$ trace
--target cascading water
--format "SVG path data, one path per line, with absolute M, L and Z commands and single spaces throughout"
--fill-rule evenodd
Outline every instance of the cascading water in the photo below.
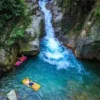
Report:
M 45 26 L 46 35 L 41 43 L 42 43 L 41 48 L 42 49 L 40 55 L 32 58 L 28 58 L 21 66 L 17 67 L 12 67 L 15 69 L 13 70 L 2 77 L 2 79 L 0 79 L 0 100 L 6 100 L 6 94 L 13 89 L 16 91 L 18 100 L 100 100 L 100 67 L 99 69 L 100 63 L 96 64 L 98 63 L 84 62 L 82 61 L 79 63 L 74 56 L 71 51 L 63 46 L 62 45 L 54 35 L 54 30 L 51 23 L 52 16 L 49 9 L 48 11 L 46 8 L 47 0 L 40 0 L 39 2 L 42 12 L 44 12 Z M 41 86 L 40 90 L 36 92 L 32 89 L 22 84 L 22 80 L 26 77 L 28 77 L 33 81 L 41 85 Z M 63 70 L 57 70 L 55 66 L 56 66 L 59 68 Z M 61 68 L 65 68 L 70 67 L 66 70 L 64 70 Z M 85 69 L 80 71 L 80 69 L 84 68 Z
M 58 40 L 59 39 L 55 38 L 54 34 L 54 30 L 51 22 L 52 18 L 52 13 L 51 15 L 50 9 L 49 11 L 46 7 L 47 2 L 48 4 L 48 0 L 39 0 L 39 5 L 41 9 L 41 10 L 44 14 L 45 27 L 45 31 L 46 35 L 44 38 L 43 43 L 44 48 L 41 50 L 40 57 L 41 58 L 45 61 L 51 64 L 56 65 L 57 65 L 57 68 L 60 69 L 70 67 L 78 67 L 79 71 L 80 70 L 80 66 L 79 68 L 80 64 L 79 63 L 74 56 L 71 51 L 72 50 L 68 50 L 70 49 L 64 47 Z

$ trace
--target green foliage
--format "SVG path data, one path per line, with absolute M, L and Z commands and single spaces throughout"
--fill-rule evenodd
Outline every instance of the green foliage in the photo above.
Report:
M 25 34 L 25 30 L 29 24 L 30 22 L 30 17 L 29 16 L 26 16 L 22 17 L 22 18 L 19 22 L 12 30 L 10 34 L 10 35 L 5 42 L 6 44 L 10 46 L 14 44 L 19 42 L 19 40 L 24 40 Z
M 15 27 L 11 33 L 10 36 L 5 42 L 7 45 L 11 45 L 18 41 L 20 39 L 24 37 L 24 30 L 25 30 L 23 26 L 21 28 L 20 24 L 19 26 Z
M 8 46 L 6 45 L 10 46 L 18 42 L 19 40 L 24 38 L 25 29 L 26 29 L 30 22 L 30 18 L 29 14 L 30 15 L 28 11 L 27 13 L 27 8 L 25 4 L 24 0 L 0 0 L 0 45 L 2 44 Z
M 21 18 L 19 17 L 24 15 L 24 12 L 25 6 L 22 0 L 0 0 L 0 33 L 2 33 L 3 29 L 5 26 L 7 22 L 8 21 L 12 19 L 13 18 L 17 18 L 15 17 L 19 18 Z
M 100 1 L 98 1 L 96 7 L 94 14 L 94 16 L 96 20 L 97 24 L 99 24 L 100 26 Z

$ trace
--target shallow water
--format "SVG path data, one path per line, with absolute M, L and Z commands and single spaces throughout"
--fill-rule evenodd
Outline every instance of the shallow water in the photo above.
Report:
M 12 89 L 15 89 L 17 93 L 18 99 L 19 100 L 100 100 L 100 78 L 99 74 L 97 74 L 92 70 L 91 69 L 97 66 L 99 67 L 100 65 L 99 63 L 95 65 L 95 62 L 83 62 L 81 63 L 85 65 L 85 67 L 84 71 L 80 73 L 76 70 L 73 68 L 64 69 L 58 70 L 57 69 L 55 66 L 47 63 L 42 60 L 37 56 L 38 57 L 30 58 L 25 62 L 25 63 L 8 73 L 0 80 L 0 96 L 2 99 L 0 99 L 1 100 L 3 100 L 4 97 L 5 99 L 5 95 Z M 21 81 L 26 77 L 28 77 L 32 80 L 40 84 L 41 86 L 40 90 L 38 92 L 34 92 L 31 88 L 26 87 L 28 86 L 23 85 Z M 92 67 L 90 68 L 89 69 L 89 64 Z M 99 73 L 98 69 L 97 72 L 98 73 Z

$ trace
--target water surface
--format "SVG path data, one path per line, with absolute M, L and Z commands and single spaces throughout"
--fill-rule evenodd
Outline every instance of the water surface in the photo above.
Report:
M 22 66 L 16 67 L 14 65 L 14 69 L 10 72 L 5 75 L 0 81 L 0 100 L 5 100 L 5 95 L 12 89 L 14 89 L 16 91 L 18 98 L 18 100 L 100 100 L 100 64 L 97 62 L 92 62 L 80 61 L 75 58 L 71 50 L 70 50 L 62 45 L 61 42 L 59 42 L 57 38 L 55 38 L 54 31 L 51 21 L 52 19 L 52 15 L 50 11 L 51 10 L 46 9 L 47 0 L 40 0 L 39 3 L 40 8 L 44 15 L 45 29 L 46 36 L 43 39 L 40 43 L 41 43 L 41 51 L 39 55 L 33 58 L 28 58 L 28 60 L 21 65 Z M 35 92 L 30 88 L 22 84 L 22 80 L 26 77 L 28 77 L 35 82 L 36 82 L 41 85 L 41 87 L 39 91 Z
M 12 89 L 15 89 L 17 93 L 18 98 L 20 98 L 17 100 L 100 100 L 100 76 L 91 70 L 93 68 L 97 66 L 98 68 L 100 64 L 98 63 L 96 66 L 94 61 L 94 63 L 81 62 L 85 65 L 84 71 L 82 74 L 82 72 L 80 73 L 76 70 L 72 68 L 64 69 L 57 70 L 57 67 L 48 63 L 47 63 L 42 60 L 37 56 L 38 57 L 30 58 L 25 62 L 25 63 L 18 67 L 16 67 L 16 71 L 14 70 L 13 70 L 9 73 L 6 74 L 0 81 L 0 96 L 4 96 L 3 99 L 7 93 Z M 27 87 L 28 86 L 23 85 L 21 81 L 26 77 L 28 77 L 32 80 L 40 84 L 41 86 L 40 90 L 38 92 L 34 92 L 32 89 Z M 87 68 L 90 66 L 91 66 L 91 68 Z M 98 70 L 97 71 L 98 73 Z

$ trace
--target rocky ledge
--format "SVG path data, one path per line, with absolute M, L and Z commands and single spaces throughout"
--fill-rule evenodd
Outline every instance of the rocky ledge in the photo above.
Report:
M 54 6 L 54 7 L 52 6 L 53 19 L 53 23 L 55 30 L 56 33 L 59 33 L 57 35 L 66 47 L 70 48 L 74 52 L 75 56 L 79 58 L 92 60 L 97 59 L 95 60 L 100 60 L 100 23 L 98 24 L 100 18 L 98 19 L 99 15 L 100 16 L 99 12 L 100 6 L 100 1 L 98 0 L 97 1 L 93 0 L 83 0 L 85 1 L 77 0 L 54 0 L 53 4 Z M 96 16 L 97 13 L 97 18 Z M 57 31 L 58 29 L 58 32 Z
M 23 55 L 21 54 L 28 56 L 34 56 L 38 54 L 40 50 L 39 49 L 39 39 L 41 35 L 43 32 L 43 21 L 42 21 L 43 19 L 41 15 L 41 12 L 40 12 L 37 0 L 26 0 L 26 3 L 25 1 L 27 8 L 26 12 L 29 12 L 30 16 L 30 21 L 31 19 L 30 23 L 25 31 L 24 36 L 21 40 L 20 38 L 18 42 L 11 46 L 8 46 L 4 48 L 4 47 L 0 49 L 0 77 L 2 74 L 3 73 L 11 69 L 14 64 L 17 60 L 18 55 Z M 6 37 L 8 36 L 3 36 Z M 22 25 L 21 27 L 23 27 Z

